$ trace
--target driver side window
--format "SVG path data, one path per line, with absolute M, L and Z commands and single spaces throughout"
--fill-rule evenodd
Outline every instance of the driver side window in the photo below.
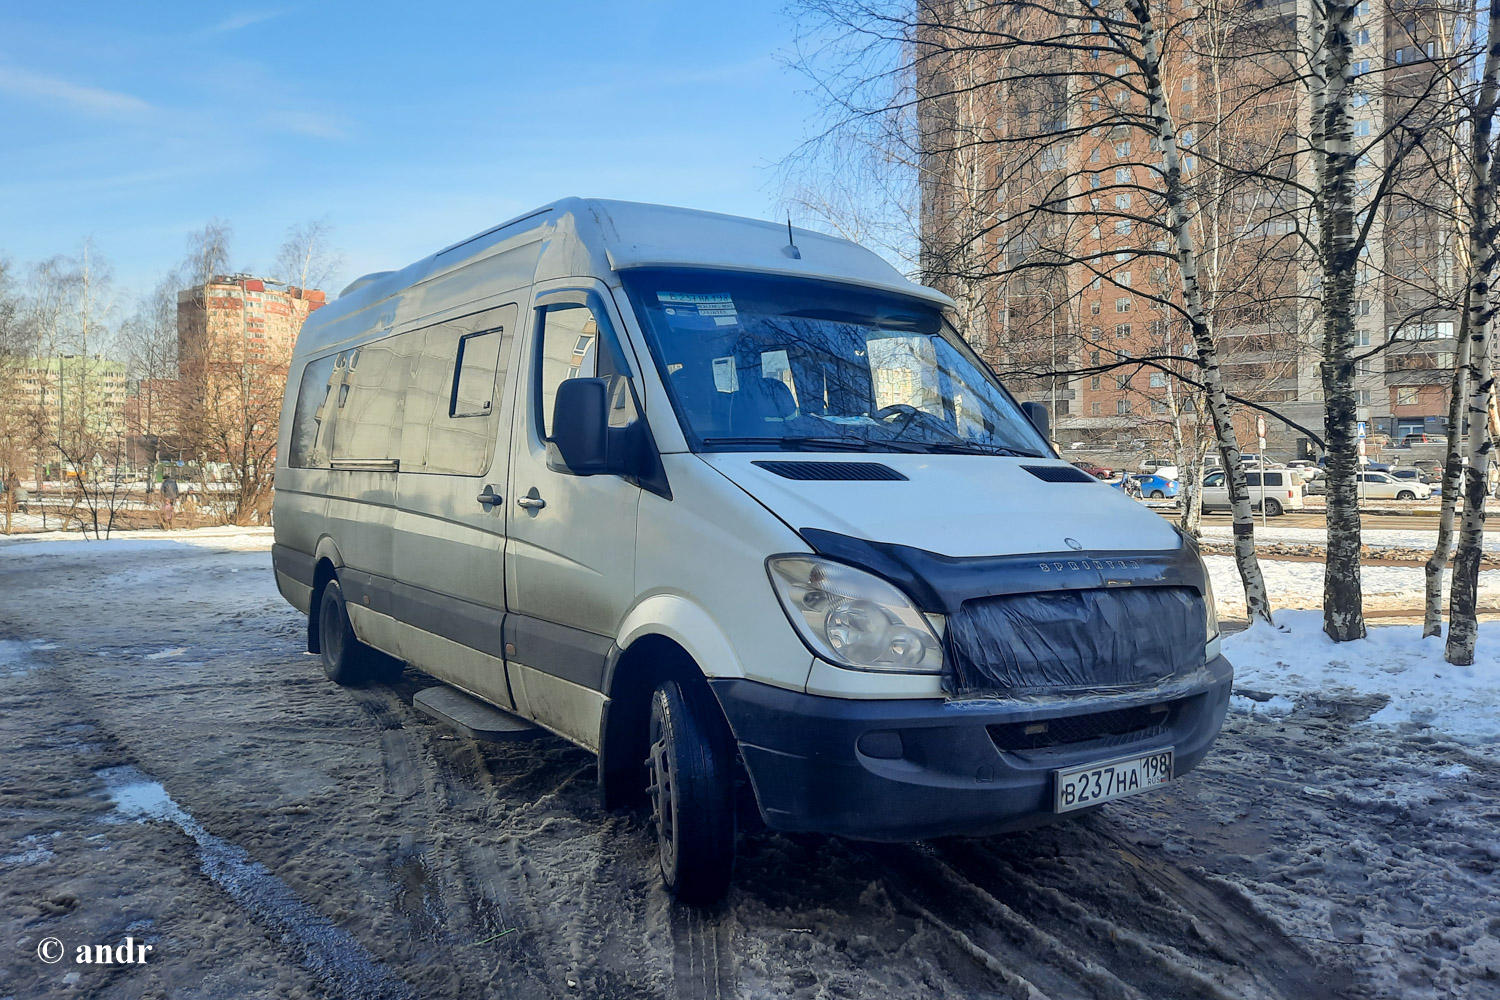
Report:
M 1218 487 L 1224 484 L 1224 472 L 1213 472 L 1204 479 L 1204 486 L 1211 487 Z
M 559 386 L 568 379 L 618 375 L 627 377 L 629 372 L 623 361 L 623 354 L 607 321 L 587 305 L 566 303 L 547 306 L 538 310 L 537 381 L 537 423 L 544 439 L 551 436 L 554 404 Z

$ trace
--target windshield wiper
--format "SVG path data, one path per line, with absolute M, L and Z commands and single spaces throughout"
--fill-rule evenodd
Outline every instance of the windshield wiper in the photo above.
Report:
M 795 435 L 791 436 L 754 436 L 706 437 L 701 440 L 704 445 L 735 444 L 757 445 L 786 450 L 825 450 L 868 451 L 872 442 L 859 439 Z
M 925 449 L 930 451 L 953 454 L 974 454 L 1032 458 L 1042 458 L 1046 457 L 1032 452 L 977 442 L 923 442 Z

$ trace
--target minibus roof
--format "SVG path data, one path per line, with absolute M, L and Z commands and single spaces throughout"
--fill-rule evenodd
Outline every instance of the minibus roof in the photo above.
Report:
M 348 325 L 339 321 L 449 272 L 510 248 L 541 242 L 534 280 L 594 275 L 615 283 L 611 273 L 642 267 L 703 267 L 816 278 L 878 288 L 922 299 L 940 307 L 953 307 L 953 301 L 941 292 L 909 281 L 876 253 L 845 239 L 782 224 L 684 208 L 600 199 L 566 198 L 522 215 L 445 248 L 398 271 L 375 272 L 352 281 L 335 300 L 310 316 L 297 343 L 296 355 L 324 349 L 347 337 Z M 409 318 L 401 302 L 377 310 L 398 325 Z

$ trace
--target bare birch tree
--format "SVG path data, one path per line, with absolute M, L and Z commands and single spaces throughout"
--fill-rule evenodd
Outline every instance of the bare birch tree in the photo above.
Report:
M 1496 157 L 1495 123 L 1500 95 L 1500 9 L 1492 3 L 1488 11 L 1484 62 L 1472 118 L 1468 192 L 1469 226 L 1469 278 L 1467 292 L 1467 401 L 1465 406 L 1468 464 L 1462 487 L 1464 508 L 1454 564 L 1449 613 L 1450 625 L 1445 654 L 1449 662 L 1462 665 L 1473 664 L 1477 634 L 1476 604 L 1493 438 L 1490 432 L 1490 411 L 1494 388 L 1492 359 L 1496 306 L 1493 284 L 1500 261 L 1500 208 L 1497 204 L 1497 186 L 1500 182 L 1500 163 Z

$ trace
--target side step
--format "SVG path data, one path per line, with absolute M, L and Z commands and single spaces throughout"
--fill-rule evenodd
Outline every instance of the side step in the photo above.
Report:
M 477 740 L 495 742 L 527 740 L 546 735 L 546 730 L 516 716 L 483 702 L 449 686 L 439 685 L 421 690 L 413 697 L 413 705 L 418 711 L 447 725 L 466 737 Z

